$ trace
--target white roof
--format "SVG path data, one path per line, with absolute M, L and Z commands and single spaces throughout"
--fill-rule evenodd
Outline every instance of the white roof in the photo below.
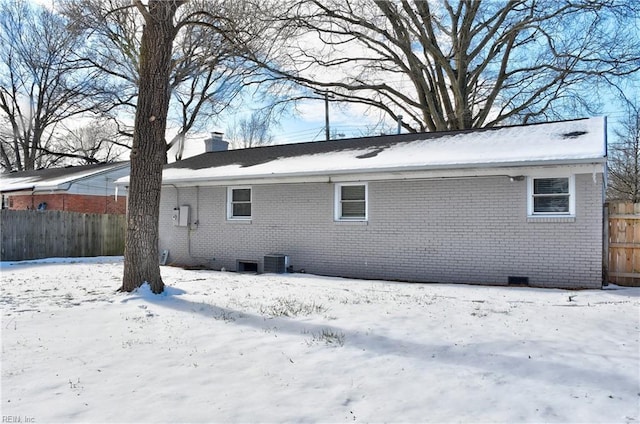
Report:
M 30 171 L 26 171 L 2 174 L 0 176 L 0 192 L 8 192 L 26 190 L 40 191 L 61 190 L 66 190 L 69 184 L 84 179 L 100 174 L 123 168 L 129 166 L 128 162 L 113 163 L 61 168 L 53 168 Z
M 330 176 L 362 173 L 443 170 L 565 164 L 605 163 L 606 159 L 606 119 L 601 117 L 578 120 L 497 128 L 482 130 L 419 134 L 409 141 L 397 141 L 397 136 L 387 136 L 368 138 L 373 141 L 368 145 L 357 139 L 297 144 L 301 147 L 318 143 L 327 145 L 327 151 L 304 153 L 292 153 L 290 145 L 274 146 L 246 150 L 245 155 L 265 154 L 266 160 L 246 163 L 242 160 L 242 151 L 208 153 L 169 165 L 163 171 L 163 183 L 176 183 L 281 178 L 325 175 Z M 329 148 L 329 143 L 337 148 Z

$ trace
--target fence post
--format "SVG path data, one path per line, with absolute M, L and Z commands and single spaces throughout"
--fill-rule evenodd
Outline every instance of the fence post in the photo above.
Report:
M 608 281 L 619 285 L 634 286 L 640 286 L 640 203 L 616 202 L 611 204 L 608 217 L 609 225 L 609 239 L 608 248 L 609 252 L 608 275 Z
M 609 246 L 610 242 L 609 237 L 609 228 L 610 224 L 609 219 L 609 203 L 605 202 L 603 206 L 603 254 L 602 261 L 603 273 L 602 277 L 604 286 L 608 285 L 609 281 Z

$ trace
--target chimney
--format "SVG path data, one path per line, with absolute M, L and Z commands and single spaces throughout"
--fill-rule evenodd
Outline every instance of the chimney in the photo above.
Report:
M 224 141 L 222 132 L 212 132 L 210 138 L 204 140 L 205 144 L 205 152 L 211 152 L 224 151 L 228 150 L 228 142 Z

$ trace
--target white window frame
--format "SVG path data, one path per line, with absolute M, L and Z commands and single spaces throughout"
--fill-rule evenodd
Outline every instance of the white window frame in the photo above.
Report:
M 237 221 L 235 220 L 247 221 L 252 219 L 253 211 L 253 191 L 251 186 L 228 186 L 227 189 L 227 219 Z M 233 191 L 241 189 L 246 189 L 250 190 L 250 199 L 248 203 L 251 205 L 251 216 L 233 216 Z
M 527 209 L 529 217 L 575 217 L 575 199 L 576 195 L 575 184 L 575 175 L 559 174 L 553 174 L 549 175 L 537 175 L 528 177 L 527 186 Z M 568 195 L 569 199 L 569 212 L 534 212 L 534 180 L 539 179 L 550 179 L 553 178 L 567 178 L 569 189 Z
M 368 183 L 364 182 L 352 182 L 348 183 L 336 183 L 334 193 L 334 221 L 345 221 L 349 222 L 368 221 L 368 209 L 369 205 L 368 192 Z M 364 200 L 365 204 L 365 208 L 364 217 L 342 217 L 342 198 L 341 196 L 342 192 L 341 188 L 345 186 L 364 186 L 365 190 L 365 196 Z

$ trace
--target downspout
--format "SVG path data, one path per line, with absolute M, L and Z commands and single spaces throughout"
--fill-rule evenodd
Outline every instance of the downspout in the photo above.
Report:
M 192 254 L 191 243 L 191 235 L 192 231 L 196 231 L 199 225 L 199 195 L 200 187 L 195 185 L 196 191 L 196 200 L 195 221 L 192 225 L 191 222 L 188 226 L 188 253 L 189 257 L 198 260 L 212 261 L 216 260 L 209 256 L 198 256 Z
M 108 193 L 108 182 L 109 178 L 105 176 L 105 193 L 104 200 L 105 198 L 104 209 L 104 214 L 107 214 L 108 212 L 108 203 L 110 195 L 109 197 Z
M 190 259 L 192 257 L 191 248 L 191 223 L 189 222 L 187 222 L 187 233 L 188 243 L 187 241 L 188 248 L 188 252 L 187 252 Z M 196 187 L 196 203 L 197 201 L 198 191 L 198 187 Z
M 192 225 L 189 221 L 187 224 L 187 254 L 189 258 L 200 258 L 192 256 L 191 241 L 191 233 L 194 229 L 193 230 Z M 197 227 L 199 223 L 199 186 L 196 186 L 196 220 L 194 224 Z M 176 191 L 176 206 L 179 210 L 180 207 L 179 196 L 179 188 L 174 184 L 167 184 L 168 186 L 172 186 Z
M 602 286 L 608 286 L 609 258 L 609 205 L 607 201 L 603 206 L 603 235 L 602 246 L 603 250 L 602 259 Z
M 175 209 L 178 209 L 178 211 L 180 207 L 179 202 L 179 188 L 174 184 L 166 184 L 164 185 L 171 186 L 175 189 L 176 193 L 176 205 Z M 188 248 L 188 254 L 190 257 L 190 238 L 188 233 L 188 244 L 187 242 Z M 189 231 L 188 229 L 188 225 L 187 227 L 187 231 Z M 176 224 L 174 223 L 173 225 L 175 226 Z
M 199 224 L 199 186 L 196 186 L 196 219 L 194 223 L 193 224 L 189 223 L 188 224 L 187 230 L 188 234 L 188 256 L 191 258 L 199 258 L 192 255 L 191 242 L 191 232 L 196 230 Z M 194 229 L 192 225 L 196 227 Z
M 64 190 L 63 197 L 63 211 L 66 211 L 66 197 L 69 193 L 70 187 L 75 183 L 71 182 L 68 182 L 70 183 L 66 183 L 66 187 L 67 186 Z
M 196 186 L 196 219 L 194 223 L 193 223 L 195 226 L 194 230 L 196 230 L 199 224 L 199 191 L 200 187 L 198 186 Z
M 166 184 L 166 185 L 174 187 L 174 188 L 176 191 L 176 207 L 179 208 L 179 188 L 174 184 Z
M 606 196 L 608 179 L 608 149 L 607 126 L 607 118 L 605 115 L 604 120 L 604 155 L 607 159 L 604 164 L 603 171 L 602 191 L 603 213 L 602 232 L 603 236 L 602 243 L 602 286 L 607 286 L 609 277 L 608 273 L 609 271 L 609 205 L 606 200 Z

